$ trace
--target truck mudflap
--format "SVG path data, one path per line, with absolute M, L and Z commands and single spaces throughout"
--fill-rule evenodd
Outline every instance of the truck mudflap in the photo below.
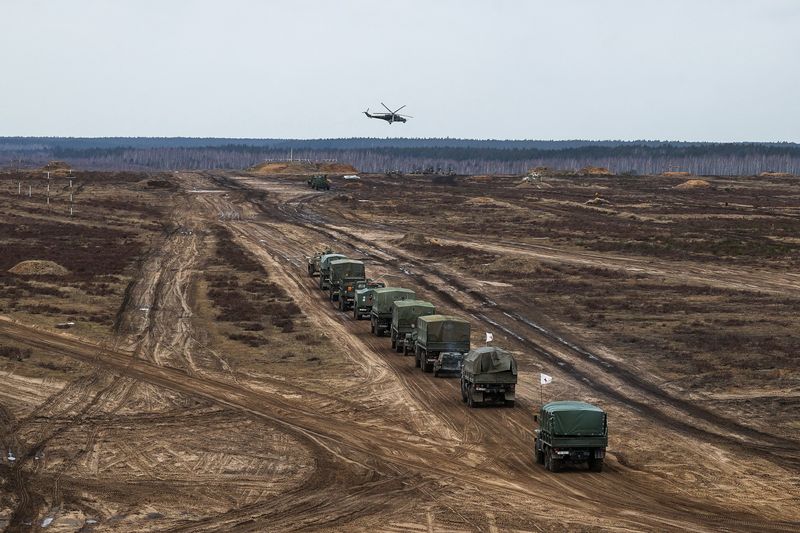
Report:
M 554 448 L 553 452 L 560 460 L 568 462 L 575 462 L 575 463 L 587 461 L 591 459 L 602 459 L 605 455 L 605 450 L 601 448 L 568 448 L 566 449 Z

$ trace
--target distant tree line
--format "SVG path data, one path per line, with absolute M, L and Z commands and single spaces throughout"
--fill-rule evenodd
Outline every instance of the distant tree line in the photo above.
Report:
M 0 137 L 0 166 L 39 166 L 53 159 L 66 161 L 77 168 L 104 170 L 159 170 L 216 168 L 237 169 L 246 168 L 268 159 L 286 159 L 291 149 L 293 158 L 315 160 L 332 159 L 348 163 L 365 172 L 404 171 L 430 167 L 463 174 L 499 173 L 522 174 L 534 167 L 543 166 L 555 169 L 579 169 L 589 165 L 604 167 L 616 173 L 654 174 L 672 170 L 704 175 L 753 175 L 765 171 L 784 172 L 800 175 L 800 145 L 793 143 L 702 143 L 647 141 L 522 141 L 446 139 L 383 139 L 367 138 L 302 140 L 266 139 L 129 138 L 38 138 Z

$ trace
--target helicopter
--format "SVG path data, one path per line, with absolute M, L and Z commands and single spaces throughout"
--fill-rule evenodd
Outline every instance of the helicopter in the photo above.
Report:
M 384 113 L 370 114 L 368 107 L 364 114 L 369 118 L 385 120 L 387 123 L 391 124 L 395 122 L 400 122 L 405 123 L 408 118 L 414 118 L 410 116 L 397 114 L 398 112 L 406 106 L 404 105 L 394 111 L 390 110 L 382 101 L 381 104 L 390 113 Z

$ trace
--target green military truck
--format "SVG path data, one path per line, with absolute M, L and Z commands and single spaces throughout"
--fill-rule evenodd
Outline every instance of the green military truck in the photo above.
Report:
M 324 250 L 326 251 L 319 252 L 310 257 L 307 258 L 307 268 L 309 276 L 313 277 L 316 274 L 320 272 L 320 261 L 322 256 L 334 253 L 329 249 Z
M 353 317 L 356 321 L 370 316 L 373 303 L 373 294 L 375 289 L 381 288 L 385 288 L 385 283 L 367 280 L 356 283 L 353 305 Z
M 410 336 L 416 325 L 417 317 L 435 314 L 435 306 L 429 302 L 421 300 L 407 299 L 406 300 L 396 301 L 392 307 L 390 330 L 392 348 L 406 355 L 413 353 L 413 345 L 410 340 Z M 409 338 L 409 342 L 405 341 Z
M 319 270 L 320 274 L 318 286 L 320 290 L 328 290 L 330 286 L 330 263 L 335 260 L 346 259 L 346 255 L 335 253 L 321 255 Z
M 385 287 L 387 288 L 376 289 L 373 294 L 373 303 L 370 315 L 371 325 L 371 332 L 377 336 L 381 336 L 389 332 L 392 314 L 392 307 L 395 301 L 408 300 L 412 300 L 416 297 L 414 290 L 396 287 Z
M 323 175 L 316 175 L 309 178 L 307 182 L 310 187 L 315 190 L 331 190 L 330 182 L 327 176 Z
M 338 302 L 340 310 L 345 311 L 349 309 L 354 299 L 355 291 L 355 283 L 366 280 L 364 261 L 349 259 L 338 259 L 330 262 L 330 270 L 329 299 L 334 302 Z
M 574 464 L 587 463 L 590 470 L 601 473 L 608 440 L 607 415 L 602 409 L 591 404 L 579 401 L 556 401 L 544 405 L 535 419 L 539 422 L 540 428 L 535 431 L 534 452 L 537 463 L 545 465 L 545 468 L 556 473 L 566 464 Z
M 415 366 L 421 368 L 423 372 L 433 372 L 434 363 L 441 352 L 456 352 L 465 353 L 470 350 L 470 323 L 460 317 L 445 315 L 429 315 L 418 317 L 412 336 L 415 358 Z
M 471 350 L 464 358 L 461 373 L 461 391 L 462 399 L 470 407 L 491 403 L 497 403 L 509 406 L 515 406 L 515 388 L 517 381 L 517 365 L 516 361 L 511 353 L 498 347 L 487 346 Z

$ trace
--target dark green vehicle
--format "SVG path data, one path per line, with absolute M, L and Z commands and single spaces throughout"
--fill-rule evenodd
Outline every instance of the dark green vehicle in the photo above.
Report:
M 402 300 L 413 300 L 415 297 L 415 292 L 409 289 L 394 287 L 385 287 L 387 288 L 376 289 L 373 294 L 373 304 L 370 315 L 371 323 L 371 332 L 377 336 L 381 336 L 389 332 L 392 314 L 392 307 L 394 302 Z
M 385 287 L 385 283 L 368 280 L 356 283 L 353 305 L 353 316 L 355 320 L 360 320 L 369 317 L 373 304 L 373 294 L 375 289 L 381 288 Z
M 338 302 L 340 310 L 345 311 L 349 309 L 354 299 L 355 293 L 355 286 L 357 282 L 366 280 L 365 269 L 365 264 L 361 261 L 350 259 L 338 259 L 330 262 L 330 272 L 329 299 L 334 302 Z
M 456 352 L 465 353 L 470 350 L 470 323 L 460 317 L 444 315 L 428 315 L 417 318 L 416 326 L 411 336 L 414 342 L 415 366 L 421 368 L 423 372 L 432 372 L 436 361 L 442 352 Z
M 335 253 L 331 253 L 320 256 L 320 265 L 319 270 L 320 274 L 319 281 L 319 290 L 327 290 L 330 286 L 330 263 L 335 260 L 346 259 L 346 255 Z
M 326 175 L 315 175 L 308 179 L 308 184 L 312 189 L 317 190 L 330 190 L 330 182 Z
M 406 300 L 396 301 L 392 307 L 392 312 L 390 329 L 390 333 L 392 348 L 406 355 L 413 353 L 413 344 L 410 340 L 410 336 L 416 325 L 417 317 L 435 314 L 435 306 L 429 302 L 421 300 L 408 299 Z M 409 342 L 405 341 L 409 338 Z
M 511 407 L 515 405 L 515 388 L 517 381 L 517 365 L 516 361 L 511 353 L 498 347 L 488 346 L 471 350 L 464 358 L 461 373 L 461 390 L 462 400 L 466 402 L 469 407 L 473 407 L 490 403 L 501 404 Z
M 550 471 L 557 472 L 566 464 L 576 464 L 587 463 L 590 470 L 601 473 L 608 440 L 607 415 L 602 409 L 591 404 L 579 401 L 556 401 L 543 405 L 536 419 L 541 427 L 535 431 L 534 451 L 537 464 L 542 464 Z

